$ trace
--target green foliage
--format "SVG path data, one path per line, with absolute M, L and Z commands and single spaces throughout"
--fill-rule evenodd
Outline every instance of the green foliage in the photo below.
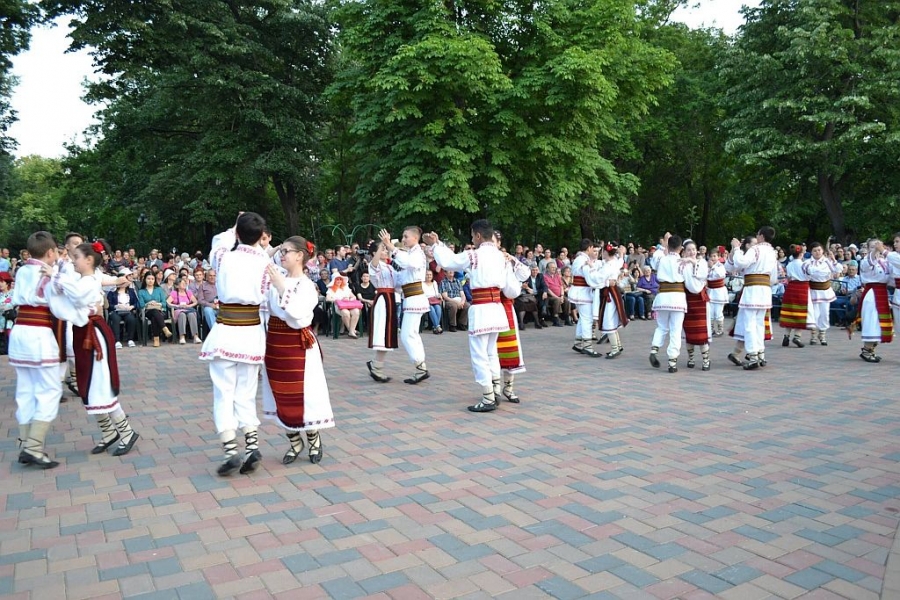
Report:
M 632 3 L 619 0 L 595 0 L 578 3 L 557 1 L 538 5 L 516 2 L 449 2 L 418 5 L 392 0 L 344 2 L 337 12 L 346 64 L 331 92 L 352 115 L 350 159 L 359 173 L 354 194 L 360 216 L 385 215 L 391 220 L 420 220 L 462 228 L 472 215 L 487 215 L 500 224 L 533 224 L 544 227 L 568 224 L 581 207 L 625 207 L 627 198 L 635 193 L 638 181 L 630 174 L 619 170 L 603 152 L 604 143 L 620 138 L 620 121 L 644 114 L 655 100 L 655 94 L 671 81 L 672 55 L 641 40 Z
M 857 218 L 864 214 L 844 207 L 861 207 L 871 202 L 898 202 L 896 168 L 884 168 L 898 163 L 900 131 L 900 85 L 900 30 L 897 26 L 900 3 L 848 0 L 766 0 L 756 9 L 749 10 L 743 32 L 721 66 L 721 75 L 729 87 L 722 103 L 730 113 L 724 124 L 731 136 L 726 148 L 747 165 L 760 168 L 762 173 L 790 172 L 809 199 L 816 196 L 809 191 L 816 190 L 835 234 L 841 237 L 854 230 L 872 225 Z
M 72 159 L 85 173 L 80 181 L 100 183 L 105 190 L 97 196 L 99 211 L 117 205 L 134 215 L 142 211 L 151 216 L 154 233 L 205 247 L 213 231 L 232 222 L 239 208 L 264 213 L 284 236 L 298 231 L 301 215 L 315 211 L 323 115 L 320 94 L 331 78 L 331 31 L 325 8 L 308 0 L 275 0 L 247 2 L 192 0 L 156 2 L 57 0 L 47 3 L 51 14 L 76 14 L 72 48 L 91 47 L 98 68 L 110 78 L 90 86 L 89 97 L 105 101 L 93 150 L 75 149 Z
M 0 240 L 6 245 L 23 249 L 28 236 L 34 231 L 45 230 L 58 235 L 65 231 L 67 223 L 60 210 L 60 199 L 59 182 L 62 172 L 60 161 L 36 156 L 29 156 L 13 161 L 9 174 L 8 187 L 5 194 L 0 194 L 0 213 L 3 217 L 0 221 Z

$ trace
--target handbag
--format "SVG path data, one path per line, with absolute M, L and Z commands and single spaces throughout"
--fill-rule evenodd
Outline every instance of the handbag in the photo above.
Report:
M 363 305 L 361 301 L 354 299 L 339 299 L 335 301 L 335 305 L 339 310 L 343 310 L 362 309 Z

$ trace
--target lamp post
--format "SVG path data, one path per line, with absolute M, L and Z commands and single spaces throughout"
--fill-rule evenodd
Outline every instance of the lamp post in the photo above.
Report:
M 141 212 L 137 219 L 137 223 L 139 227 L 139 232 L 141 249 L 141 253 L 145 255 L 144 240 L 144 229 L 148 221 L 148 219 L 145 213 Z

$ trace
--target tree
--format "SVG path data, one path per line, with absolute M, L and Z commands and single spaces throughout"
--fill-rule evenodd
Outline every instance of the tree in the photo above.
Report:
M 180 217 L 184 223 L 206 227 L 231 221 L 238 207 L 267 213 L 274 198 L 283 212 L 286 234 L 298 232 L 301 207 L 305 212 L 315 209 L 319 165 L 322 104 L 320 96 L 331 77 L 332 36 L 325 8 L 312 0 L 267 0 L 248 2 L 197 0 L 158 2 L 55 0 L 48 3 L 51 15 L 74 14 L 73 48 L 93 47 L 96 67 L 109 77 L 89 87 L 89 97 L 109 103 L 99 114 L 101 123 L 97 133 L 97 155 L 106 158 L 94 166 L 110 165 L 109 178 L 116 183 L 115 198 L 122 198 L 128 208 L 153 206 L 160 217 Z
M 626 209 L 638 181 L 630 174 L 619 170 L 603 152 L 604 144 L 619 137 L 619 122 L 645 113 L 659 91 L 671 81 L 672 55 L 641 40 L 632 1 L 594 0 L 573 3 L 556 0 L 540 4 L 512 0 L 497 3 L 465 0 L 420 4 L 391 0 L 342 3 L 338 12 L 345 66 L 331 91 L 351 113 L 352 159 L 360 180 L 353 195 L 364 218 L 377 215 L 392 219 L 427 219 L 435 225 L 450 224 L 474 214 L 487 215 L 502 224 L 549 226 L 570 223 L 582 207 Z
M 801 182 L 797 189 L 812 190 L 805 182 L 812 182 L 833 230 L 839 239 L 846 239 L 855 227 L 869 226 L 858 219 L 862 212 L 854 211 L 848 222 L 846 207 L 863 207 L 870 203 L 897 205 L 898 176 L 896 166 L 900 159 L 900 1 L 851 0 L 764 0 L 758 8 L 745 11 L 747 21 L 720 71 L 728 89 L 723 102 L 730 115 L 724 123 L 732 138 L 726 147 L 748 165 L 767 169 L 771 173 L 789 172 Z M 874 179 L 882 183 L 880 189 L 870 184 Z
M 28 236 L 35 231 L 44 230 L 57 234 L 64 232 L 67 224 L 61 211 L 60 200 L 61 168 L 59 160 L 45 158 L 38 156 L 27 156 L 14 161 L 10 181 L 10 189 L 6 199 L 0 199 L 0 214 L 4 215 L 0 223 L 0 239 L 8 240 L 9 245 L 24 247 Z
M 17 79 L 11 75 L 12 57 L 27 49 L 30 41 L 30 30 L 39 17 L 39 10 L 36 4 L 23 0 L 0 0 L 0 158 L 8 164 L 11 159 L 8 155 L 15 146 L 15 141 L 7 136 L 7 132 L 16 119 L 15 111 L 11 108 L 9 100 Z M 0 169 L 0 178 L 4 176 L 5 169 Z M 5 187 L 5 182 L 0 179 L 0 188 Z

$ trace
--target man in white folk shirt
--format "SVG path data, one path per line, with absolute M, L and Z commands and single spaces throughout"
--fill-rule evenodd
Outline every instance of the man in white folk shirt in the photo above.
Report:
M 506 258 L 493 241 L 494 229 L 488 220 L 478 219 L 471 225 L 471 232 L 474 249 L 455 254 L 446 246 L 440 242 L 436 233 L 432 232 L 423 236 L 424 242 L 431 247 L 435 260 L 441 268 L 468 272 L 473 301 L 469 309 L 468 318 L 469 343 L 472 365 L 476 383 L 481 386 L 482 394 L 481 401 L 467 408 L 473 412 L 489 412 L 496 409 L 501 391 L 501 370 L 497 346 L 498 335 L 510 328 L 501 301 L 501 291 L 507 280 Z
M 757 243 L 745 251 L 740 250 L 741 241 L 736 238 L 732 238 L 732 250 L 730 259 L 736 268 L 744 270 L 744 285 L 738 310 L 744 313 L 744 344 L 748 355 L 742 366 L 746 370 L 753 370 L 766 364 L 764 341 L 766 332 L 765 322 L 766 312 L 772 308 L 772 285 L 778 281 L 778 268 L 777 253 L 771 245 L 776 230 L 769 226 L 759 228 L 757 235 Z
M 426 363 L 425 349 L 419 332 L 422 316 L 429 312 L 429 302 L 424 293 L 423 284 L 428 261 L 419 243 L 422 230 L 416 226 L 407 226 L 403 232 L 401 242 L 402 248 L 395 247 L 388 231 L 383 229 L 379 232 L 379 236 L 394 265 L 399 268 L 395 278 L 395 284 L 401 287 L 403 299 L 400 332 L 400 341 L 406 350 L 416 369 L 415 373 L 403 382 L 413 385 L 430 378 Z

